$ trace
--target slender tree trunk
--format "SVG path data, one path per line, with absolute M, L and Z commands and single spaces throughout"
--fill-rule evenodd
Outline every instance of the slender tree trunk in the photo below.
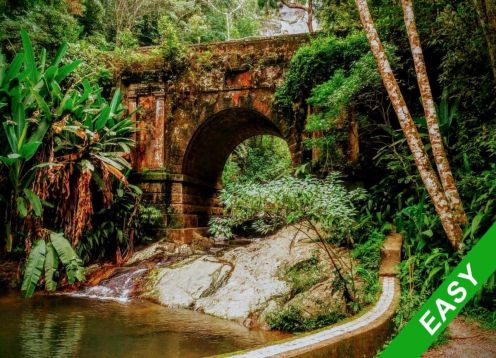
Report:
M 462 231 L 451 210 L 438 178 L 431 164 L 414 122 L 402 94 L 391 67 L 385 51 L 375 27 L 367 4 L 367 0 L 355 0 L 372 52 L 375 58 L 386 89 L 414 159 L 422 180 L 438 214 L 449 241 L 455 249 L 461 249 L 461 245 Z
M 473 3 L 478 16 L 479 21 L 484 34 L 485 39 L 488 47 L 488 52 L 493 74 L 494 81 L 496 82 L 496 5 L 494 0 L 473 0 Z
M 420 40 L 416 26 L 413 5 L 413 0 L 402 0 L 405 24 L 414 61 L 416 75 L 421 95 L 430 140 L 434 159 L 444 192 L 457 221 L 461 224 L 466 224 L 467 220 L 449 163 L 443 143 L 442 137 L 440 133 L 438 116 L 432 94 Z
M 307 11 L 307 26 L 310 33 L 312 33 L 314 32 L 313 25 L 313 2 L 312 0 L 308 0 Z
M 286 7 L 294 9 L 299 9 L 305 11 L 307 15 L 307 26 L 310 33 L 314 33 L 313 22 L 313 17 L 314 7 L 313 0 L 309 0 L 307 1 L 307 5 L 303 5 L 295 2 L 290 2 L 286 0 L 281 0 L 281 1 Z

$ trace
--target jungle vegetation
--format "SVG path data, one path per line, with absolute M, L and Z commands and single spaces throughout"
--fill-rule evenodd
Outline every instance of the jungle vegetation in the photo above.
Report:
M 403 325 L 496 219 L 496 10 L 492 1 L 323 0 L 286 2 L 302 8 L 317 19 L 320 27 L 312 41 L 294 55 L 282 85 L 276 91 L 275 108 L 289 123 L 306 131 L 304 163 L 293 168 L 284 142 L 264 137 L 246 141 L 230 156 L 223 175 L 224 189 L 221 196 L 227 215 L 212 221 L 211 232 L 228 237 L 239 230 L 267 233 L 289 223 L 319 224 L 322 243 L 348 246 L 363 263 L 362 279 L 374 280 L 381 240 L 393 229 L 404 236 L 401 270 L 402 304 L 396 319 L 398 326 Z M 262 22 L 281 6 L 280 1 L 168 0 L 21 0 L 0 2 L 0 42 L 2 53 L 0 60 L 0 194 L 2 259 L 17 259 L 24 274 L 22 292 L 29 297 L 42 282 L 48 291 L 84 278 L 83 265 L 103 257 L 122 262 L 138 240 L 146 240 L 146 228 L 160 222 L 160 212 L 141 203 L 141 190 L 128 182 L 134 128 L 115 85 L 122 69 L 143 58 L 137 47 L 156 45 L 153 56 L 164 56 L 173 76 L 184 69 L 190 44 L 258 35 Z M 467 307 L 466 312 L 495 327 L 495 283 L 494 275 Z M 351 123 L 358 128 L 359 151 L 354 158 L 345 150 Z M 342 277 L 343 293 L 354 303 L 354 290 L 346 288 L 354 277 Z M 324 199 L 340 204 L 331 208 Z M 279 328 L 286 323 L 279 317 Z

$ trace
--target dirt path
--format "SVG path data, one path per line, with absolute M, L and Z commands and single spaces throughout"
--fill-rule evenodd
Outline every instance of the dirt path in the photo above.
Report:
M 422 358 L 439 358 L 443 357 L 456 358 L 496 358 L 496 332 L 481 328 L 478 324 L 465 319 L 461 317 L 457 317 L 448 327 L 449 333 L 449 341 L 445 344 L 429 350 Z

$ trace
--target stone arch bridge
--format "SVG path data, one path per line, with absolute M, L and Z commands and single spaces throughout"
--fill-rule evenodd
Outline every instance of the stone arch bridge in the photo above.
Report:
M 191 240 L 195 231 L 204 231 L 211 216 L 223 213 L 217 198 L 222 170 L 229 155 L 241 142 L 253 136 L 267 134 L 284 138 L 287 142 L 294 162 L 301 161 L 303 136 L 300 130 L 288 127 L 285 120 L 272 109 L 273 97 L 276 87 L 282 83 L 284 72 L 296 50 L 309 39 L 307 35 L 290 35 L 268 38 L 243 40 L 192 46 L 191 57 L 187 67 L 180 75 L 172 76 L 165 63 L 156 63 L 142 66 L 123 75 L 122 84 L 129 109 L 142 108 L 135 116 L 140 130 L 137 134 L 137 145 L 133 156 L 134 180 L 138 181 L 145 194 L 145 199 L 160 207 L 164 213 L 164 223 L 177 228 L 167 230 L 171 239 L 186 242 Z

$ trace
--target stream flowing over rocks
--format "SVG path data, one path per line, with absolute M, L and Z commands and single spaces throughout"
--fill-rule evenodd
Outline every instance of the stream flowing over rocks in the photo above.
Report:
M 316 242 L 312 240 L 304 233 L 293 227 L 288 227 L 267 238 L 254 240 L 247 245 L 226 249 L 217 253 L 198 254 L 198 250 L 190 256 L 167 266 L 151 269 L 145 280 L 143 296 L 169 307 L 188 308 L 226 319 L 238 321 L 246 326 L 268 328 L 265 319 L 267 314 L 277 308 L 283 307 L 291 303 L 291 288 L 288 282 L 284 280 L 284 274 L 290 267 L 316 256 L 325 261 L 322 250 Z M 137 253 L 133 259 L 133 263 L 139 261 L 136 257 L 144 258 L 151 255 L 168 255 L 166 250 L 160 249 L 162 244 L 158 243 L 146 249 L 148 254 Z M 327 280 L 309 289 L 305 299 L 313 301 L 312 294 L 316 292 L 322 294 L 320 287 L 329 282 L 331 275 L 328 265 L 323 265 L 322 270 L 327 272 Z M 302 300 L 300 292 L 294 299 Z M 306 304 L 308 311 L 311 305 Z M 335 299 L 337 303 L 341 300 Z

